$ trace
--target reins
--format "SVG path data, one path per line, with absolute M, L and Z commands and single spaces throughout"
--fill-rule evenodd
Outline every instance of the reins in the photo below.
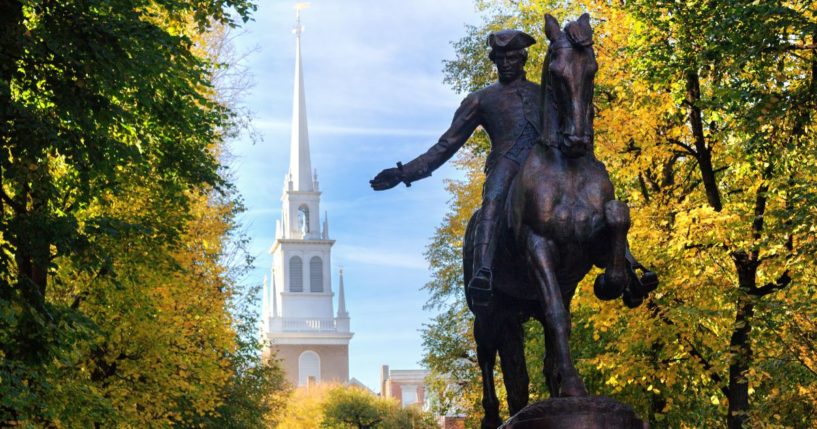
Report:
M 551 44 L 547 51 L 542 70 L 541 85 L 541 97 L 542 103 L 541 107 L 542 117 L 542 134 L 541 141 L 544 145 L 558 149 L 558 143 L 551 142 L 549 124 L 549 113 L 548 109 L 552 104 L 552 90 L 550 80 L 549 66 L 551 61 L 551 52 L 553 48 L 553 44 Z M 558 115 L 558 108 L 555 113 Z

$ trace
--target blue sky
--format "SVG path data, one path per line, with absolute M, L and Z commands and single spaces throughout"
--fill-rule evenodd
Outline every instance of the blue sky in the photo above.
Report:
M 420 329 L 431 315 L 421 309 L 428 296 L 420 289 L 430 277 L 423 252 L 446 210 L 448 197 L 442 180 L 460 177 L 454 168 L 446 166 L 410 188 L 400 187 L 378 194 L 370 189 L 367 181 L 383 168 L 394 166 L 396 161 L 406 162 L 427 149 L 445 131 L 462 96 L 443 84 L 442 61 L 455 57 L 451 43 L 465 35 L 465 25 L 481 22 L 471 0 L 315 0 L 302 14 L 302 51 L 312 162 L 318 173 L 322 195 L 322 209 L 328 212 L 331 237 L 337 240 L 332 253 L 333 288 L 337 288 L 337 269 L 343 265 L 348 309 L 355 336 L 350 345 L 350 374 L 378 392 L 380 364 L 388 364 L 394 369 L 418 369 L 422 353 Z M 255 85 L 244 95 L 243 104 L 253 112 L 253 127 L 261 139 L 255 143 L 245 134 L 232 143 L 234 177 L 248 209 L 241 219 L 243 228 L 252 239 L 250 250 L 256 258 L 256 269 L 245 281 L 259 283 L 273 262 L 267 252 L 274 241 L 275 221 L 280 218 L 280 199 L 284 175 L 288 169 L 294 59 L 294 1 L 261 1 L 255 18 L 235 40 L 237 51 L 250 53 L 243 61 Z

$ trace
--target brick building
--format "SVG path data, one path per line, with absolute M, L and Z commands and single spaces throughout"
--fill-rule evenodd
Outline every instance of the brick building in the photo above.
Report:
M 390 370 L 389 365 L 383 365 L 381 369 L 381 396 L 388 398 L 393 398 L 398 400 L 403 407 L 414 405 L 418 405 L 425 408 L 426 402 L 425 379 L 430 372 L 426 370 Z

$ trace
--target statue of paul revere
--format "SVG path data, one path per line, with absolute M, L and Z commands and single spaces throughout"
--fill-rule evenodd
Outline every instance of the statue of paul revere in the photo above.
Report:
M 497 352 L 500 356 L 511 418 L 502 428 L 510 429 L 642 427 L 632 410 L 607 398 L 589 396 L 570 356 L 568 339 L 570 332 L 570 303 L 579 282 L 595 265 L 605 270 L 595 278 L 594 293 L 601 300 L 621 298 L 628 307 L 637 307 L 658 284 L 658 276 L 637 262 L 628 249 L 627 235 L 630 225 L 629 209 L 623 201 L 616 200 L 613 185 L 604 166 L 594 155 L 593 108 L 593 81 L 597 67 L 593 46 L 593 33 L 588 13 L 561 29 L 556 19 L 546 14 L 545 34 L 550 42 L 541 73 L 544 89 L 526 79 L 524 68 L 534 38 L 519 30 L 504 30 L 489 35 L 490 59 L 495 63 L 500 81 L 467 96 L 457 111 L 448 131 L 425 153 L 405 165 L 383 170 L 370 183 L 376 191 L 428 177 L 463 145 L 478 126 L 482 126 L 490 136 L 491 148 L 485 167 L 486 178 L 481 209 L 471 218 L 463 242 L 463 261 L 466 302 L 474 314 L 474 333 L 483 385 L 483 410 L 482 429 L 493 429 L 502 424 L 493 373 Z M 552 399 L 528 406 L 528 376 L 524 358 L 524 339 L 522 323 L 532 317 L 542 323 L 545 333 L 544 371 Z M 640 279 L 634 270 L 642 270 Z

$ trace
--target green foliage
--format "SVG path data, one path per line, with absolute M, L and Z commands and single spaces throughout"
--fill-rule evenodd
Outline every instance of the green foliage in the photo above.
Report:
M 401 408 L 398 403 L 392 400 L 380 398 L 365 390 L 353 387 L 339 387 L 329 391 L 324 406 L 321 427 L 329 429 L 373 429 L 377 428 L 384 429 L 434 429 L 438 427 L 430 415 L 415 407 Z
M 363 388 L 347 385 L 334 385 L 325 383 L 296 389 L 291 396 L 287 404 L 286 411 L 276 427 L 298 429 L 342 429 L 346 428 L 357 429 L 367 428 L 372 429 L 434 429 L 438 427 L 432 415 L 415 406 L 404 408 L 395 400 L 382 398 Z
M 447 81 L 460 90 L 473 90 L 493 80 L 484 46 L 486 33 L 501 27 L 520 27 L 540 41 L 531 52 L 527 76 L 537 76 L 546 43 L 542 32 L 544 12 L 550 12 L 565 22 L 587 9 L 593 18 L 599 72 L 596 78 L 596 156 L 607 165 L 616 186 L 617 197 L 628 202 L 634 214 L 629 243 L 642 262 L 658 271 L 662 284 L 651 300 L 637 310 L 626 310 L 618 303 L 597 302 L 586 283 L 581 285 L 572 307 L 574 328 L 570 346 L 577 365 L 592 393 L 614 396 L 630 404 L 656 427 L 813 427 L 817 398 L 817 350 L 814 346 L 815 324 L 815 245 L 817 158 L 814 151 L 817 98 L 817 13 L 812 2 L 675 1 L 577 2 L 565 10 L 565 2 L 531 0 L 520 2 L 479 2 L 487 21 L 456 44 L 457 59 L 446 64 Z M 466 155 L 461 165 L 470 174 L 464 182 L 451 184 L 452 206 L 426 253 L 435 275 L 429 285 L 431 304 L 443 312 L 425 329 L 426 362 L 435 374 L 435 396 L 449 399 L 436 405 L 478 414 L 480 389 L 471 345 L 461 337 L 470 333 L 468 314 L 449 307 L 462 308 L 459 246 L 466 221 L 479 202 L 478 166 Z M 539 328 L 530 323 L 525 330 L 533 399 L 545 393 L 539 362 L 543 352 Z M 487 143 L 481 136 L 471 144 L 477 154 L 487 151 Z
M 322 427 L 334 429 L 346 428 L 361 429 L 368 429 L 378 427 L 382 427 L 390 408 L 390 403 L 379 399 L 372 394 L 361 389 L 349 388 L 338 388 L 329 392 L 325 406 Z
M 234 219 L 241 206 L 219 163 L 223 139 L 231 132 L 236 115 L 218 100 L 212 79 L 221 59 L 207 55 L 207 36 L 247 20 L 255 5 L 245 0 L 195 1 L 108 1 L 7 1 L 0 5 L 0 279 L 0 426 L 49 427 L 257 427 L 274 422 L 286 390 L 280 370 L 273 362 L 262 362 L 252 330 L 255 324 L 249 290 L 242 293 L 235 282 L 250 261 L 234 233 Z

